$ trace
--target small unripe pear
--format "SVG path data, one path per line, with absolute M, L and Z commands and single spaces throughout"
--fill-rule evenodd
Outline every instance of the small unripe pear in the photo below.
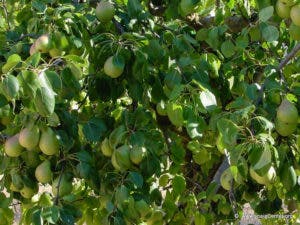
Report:
M 281 103 L 277 110 L 277 117 L 278 121 L 285 123 L 297 123 L 298 119 L 298 113 L 297 109 L 294 104 L 293 104 L 289 101 L 286 99 L 284 99 Z

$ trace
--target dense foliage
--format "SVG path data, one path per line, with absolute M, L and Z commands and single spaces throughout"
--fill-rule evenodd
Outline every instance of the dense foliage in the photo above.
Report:
M 226 0 L 116 0 L 112 1 L 24 0 L 2 0 L 0 4 L 0 57 L 1 79 L 0 97 L 1 139 L 0 164 L 0 187 L 10 195 L 0 194 L 0 224 L 13 224 L 12 204 L 20 204 L 22 211 L 21 224 L 140 224 L 155 225 L 168 224 L 177 225 L 190 224 L 203 225 L 218 222 L 238 221 L 243 215 L 243 203 L 250 203 L 256 214 L 283 214 L 294 215 L 290 222 L 294 224 L 299 220 L 300 184 L 300 128 L 299 124 L 300 96 L 300 62 L 296 55 L 300 47 L 297 42 L 300 38 L 300 7 L 296 0 Z M 271 219 L 272 224 L 287 224 L 283 219 Z M 289 207 L 283 210 L 282 203 Z

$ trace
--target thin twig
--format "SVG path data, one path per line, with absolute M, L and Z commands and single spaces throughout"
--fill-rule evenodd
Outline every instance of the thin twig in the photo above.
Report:
M 36 38 L 37 38 L 38 35 L 36 34 L 22 34 L 17 41 L 21 41 L 23 39 L 27 37 Z

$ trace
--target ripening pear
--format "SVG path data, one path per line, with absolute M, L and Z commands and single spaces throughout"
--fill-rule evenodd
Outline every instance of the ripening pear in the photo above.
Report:
M 20 191 L 21 196 L 28 199 L 32 198 L 33 196 L 36 192 L 37 191 L 32 188 L 24 185 L 24 186 Z
M 297 109 L 294 104 L 293 104 L 289 101 L 286 99 L 284 99 L 281 103 L 277 110 L 277 118 L 280 122 L 289 123 L 297 123 L 298 119 L 298 113 Z
M 101 148 L 100 146 L 102 152 L 104 156 L 111 157 L 113 152 L 113 149 L 110 145 L 108 138 L 106 138 L 102 141 L 101 146 Z
M 290 17 L 292 21 L 295 25 L 300 26 L 300 4 L 298 4 L 294 6 L 291 9 L 290 13 Z
M 46 160 L 40 164 L 36 169 L 35 172 L 35 176 L 37 180 L 41 183 L 48 183 L 52 180 L 53 174 L 51 170 L 51 164 L 49 160 Z
M 290 135 L 295 131 L 297 127 L 298 117 L 298 111 L 294 104 L 293 104 L 289 101 L 286 99 L 284 99 L 281 103 L 277 110 L 277 116 L 275 122 L 275 127 L 277 132 L 282 136 L 288 136 Z
M 20 145 L 29 150 L 31 150 L 35 148 L 38 145 L 40 136 L 40 132 L 38 127 L 36 126 L 32 126 L 34 127 L 27 127 L 22 130 L 19 135 L 19 141 Z
M 115 14 L 115 10 L 114 5 L 110 2 L 106 0 L 102 0 L 97 6 L 95 12 L 96 16 L 100 22 L 105 23 L 106 23 L 112 20 Z
M 226 190 L 230 190 L 231 188 L 231 183 L 233 179 L 233 176 L 229 168 L 225 170 L 222 174 L 220 180 L 221 186 Z
M 36 48 L 35 42 L 31 45 L 30 50 L 30 55 L 32 55 L 38 52 Z
M 44 130 L 42 130 L 42 132 L 39 143 L 39 146 L 42 152 L 47 155 L 53 155 L 58 153 L 59 151 L 59 142 L 54 131 L 49 127 L 48 127 Z
M 294 133 L 297 128 L 297 123 L 286 123 L 279 121 L 281 120 L 276 119 L 275 122 L 275 128 L 276 130 L 280 135 L 285 137 L 290 135 Z
M 134 164 L 139 165 L 143 159 L 146 153 L 146 148 L 144 147 L 138 146 L 133 147 L 130 151 L 130 159 Z
M 124 71 L 125 63 L 122 59 L 118 61 L 118 59 L 116 57 L 112 56 L 105 61 L 104 68 L 104 73 L 110 77 L 112 78 L 116 78 L 120 76 L 123 72 Z
M 49 51 L 49 48 L 51 44 L 50 42 L 50 38 L 49 35 L 45 34 L 43 35 L 41 35 L 35 42 L 35 49 L 40 52 L 45 53 Z
M 4 146 L 4 150 L 6 154 L 10 157 L 16 157 L 20 156 L 24 148 L 20 145 L 19 140 L 19 134 L 17 134 L 7 139 Z
M 276 11 L 279 17 L 284 18 L 289 18 L 290 16 L 291 7 L 287 5 L 286 4 L 281 2 L 282 1 L 278 0 L 276 4 Z

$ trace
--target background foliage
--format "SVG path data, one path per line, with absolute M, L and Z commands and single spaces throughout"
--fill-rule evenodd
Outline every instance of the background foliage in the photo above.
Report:
M 284 137 L 275 131 L 276 111 L 284 98 L 289 99 L 299 111 L 300 81 L 298 58 L 284 60 L 297 44 L 289 35 L 290 19 L 281 20 L 274 9 L 276 1 L 231 0 L 227 1 L 197 0 L 113 0 L 116 11 L 114 19 L 106 23 L 99 22 L 95 14 L 96 3 L 48 0 L 0 1 L 0 57 L 1 79 L 0 109 L 2 142 L 0 159 L 1 187 L 10 191 L 10 199 L 0 194 L 0 224 L 12 224 L 13 214 L 9 207 L 16 198 L 22 205 L 22 224 L 29 224 L 123 224 L 211 224 L 218 221 L 225 223 L 242 217 L 242 205 L 249 201 L 257 214 L 293 214 L 293 224 L 299 217 L 299 141 L 299 117 L 294 133 Z M 34 124 L 42 131 L 51 127 L 59 141 L 59 152 L 50 156 L 43 153 L 38 147 L 31 151 L 24 149 L 19 157 L 9 157 L 4 151 L 5 140 Z M 44 160 L 50 161 L 53 177 L 49 184 L 66 179 L 66 183 L 72 182 L 72 191 L 63 196 L 46 191 L 38 193 L 37 181 L 35 174 L 36 167 Z M 51 49 L 57 49 L 59 54 L 38 52 L 30 56 L 30 47 L 43 33 L 51 36 Z M 125 63 L 124 70 L 120 77 L 114 79 L 106 75 L 103 69 L 104 64 L 109 56 L 115 56 L 115 63 L 121 67 Z M 262 178 L 272 167 L 277 175 L 273 181 L 260 183 L 249 174 L 251 167 Z M 32 190 L 28 198 L 19 192 L 25 187 Z M 282 203 L 288 205 L 288 213 L 281 208 Z M 276 224 L 286 224 L 285 220 L 278 220 Z M 219 179 L 227 171 L 226 179 Z M 135 150 L 138 160 L 134 161 Z

